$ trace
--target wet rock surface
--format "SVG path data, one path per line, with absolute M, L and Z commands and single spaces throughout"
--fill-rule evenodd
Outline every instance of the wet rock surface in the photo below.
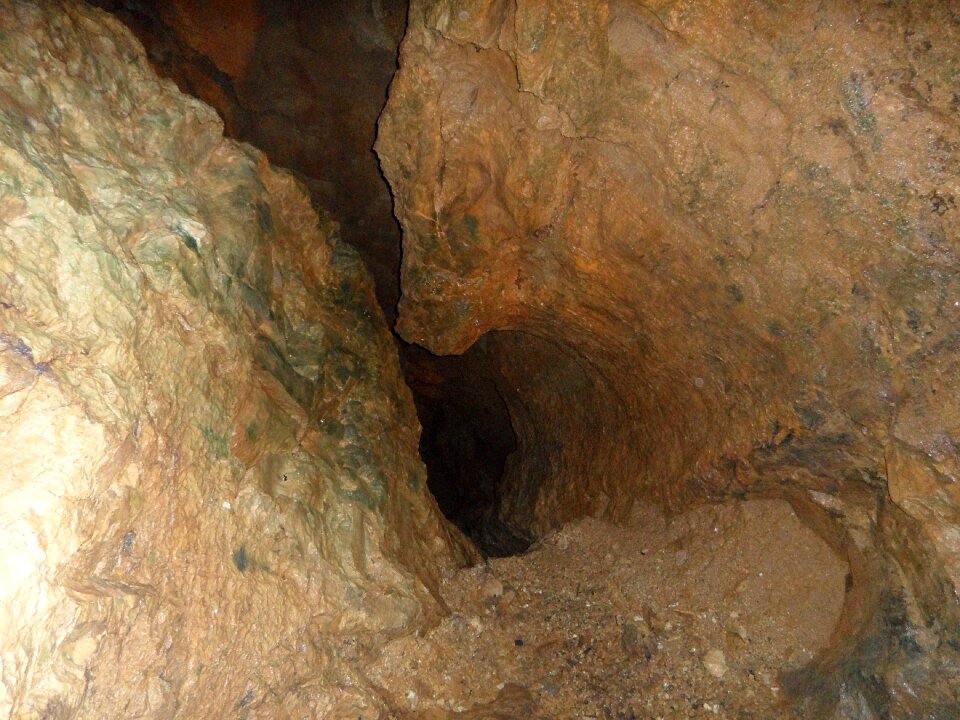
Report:
M 958 705 L 957 504 L 951 489 L 960 477 L 958 379 L 960 185 L 958 14 L 953 3 L 862 2 L 767 4 L 569 0 L 558 3 L 413 1 L 398 74 L 380 124 L 378 148 L 405 232 L 399 329 L 402 336 L 437 353 L 461 353 L 488 332 L 489 358 L 516 429 L 518 450 L 507 463 L 497 518 L 508 527 L 535 535 L 588 512 L 624 519 L 633 503 L 652 497 L 676 509 L 698 499 L 758 495 L 788 497 L 806 521 L 825 529 L 853 567 L 854 600 L 842 621 L 846 639 L 787 684 L 808 717 L 950 717 Z
M 442 570 L 465 558 L 427 491 L 425 471 L 417 456 L 417 421 L 392 342 L 362 264 L 328 219 L 316 215 L 304 186 L 252 147 L 225 140 L 216 113 L 155 76 L 140 45 L 119 22 L 82 4 L 12 2 L 0 6 L 0 519 L 0 715 L 13 718 L 230 717 L 353 717 L 381 706 L 356 668 L 342 660 L 346 646 L 375 647 L 440 615 L 442 607 L 435 593 Z

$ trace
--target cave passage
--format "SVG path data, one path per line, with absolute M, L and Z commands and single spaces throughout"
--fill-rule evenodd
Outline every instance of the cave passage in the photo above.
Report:
M 537 333 L 490 331 L 459 355 L 435 354 L 393 333 L 407 384 L 412 390 L 422 430 L 419 450 L 428 472 L 428 486 L 443 513 L 489 556 L 509 555 L 524 551 L 533 539 L 563 521 L 613 510 L 623 518 L 625 494 L 617 486 L 617 477 L 643 477 L 646 461 L 687 455 L 673 428 L 688 425 L 682 445 L 704 445 L 700 386 L 687 383 L 651 404 L 628 406 L 608 378 L 638 373 L 658 377 L 636 365 L 612 326 L 606 336 L 578 332 L 553 321 Z M 226 133 L 261 148 L 276 163 L 294 169 L 309 188 L 318 208 L 327 208 L 341 225 L 341 237 L 356 248 L 375 280 L 379 305 L 391 326 L 397 319 L 400 294 L 401 234 L 388 185 L 373 147 L 389 84 L 398 66 L 398 49 L 406 27 L 407 0 L 370 3 L 343 1 L 305 6 L 292 2 L 242 3 L 230 8 L 155 1 L 98 0 L 97 4 L 116 14 L 138 34 L 156 68 L 186 91 L 213 105 L 224 119 Z M 596 472 L 594 456 L 613 467 L 615 472 Z M 672 465 L 661 475 L 680 475 Z
M 412 390 L 422 430 L 419 450 L 428 472 L 428 486 L 443 513 L 490 556 L 522 553 L 536 537 L 566 521 L 591 514 L 624 517 L 630 501 L 618 484 L 655 483 L 684 475 L 696 450 L 710 444 L 708 390 L 702 377 L 681 378 L 686 368 L 645 367 L 635 358 L 648 356 L 640 317 L 595 331 L 577 329 L 578 309 L 565 322 L 553 317 L 535 333 L 490 330 L 459 355 L 435 354 L 393 332 L 407 384 Z M 347 1 L 303 6 L 289 0 L 273 3 L 247 2 L 230 8 L 151 1 L 98 0 L 97 4 L 116 14 L 138 34 L 156 68 L 186 91 L 213 105 L 224 119 L 227 134 L 258 146 L 275 162 L 293 169 L 309 188 L 318 207 L 328 208 L 341 225 L 341 237 L 356 248 L 375 280 L 378 302 L 389 323 L 395 323 L 400 296 L 401 232 L 386 179 L 373 148 L 390 81 L 398 67 L 399 44 L 406 29 L 407 0 L 368 3 Z M 628 402 L 615 379 L 634 376 L 634 385 L 660 383 L 647 400 Z M 465 230 L 479 238 L 476 218 L 468 214 Z M 410 259 L 413 276 L 431 257 Z M 714 342 L 686 335 L 694 346 Z M 443 299 L 445 306 L 461 305 L 462 300 Z M 621 288 L 606 288 L 613 297 Z
M 408 10 L 407 1 L 332 4 L 249 3 L 212 29 L 185 3 L 100 1 L 132 25 L 162 73 L 219 110 L 228 132 L 298 173 L 368 266 L 416 406 L 429 488 L 441 511 L 488 556 L 517 556 L 573 519 L 585 524 L 571 534 L 598 559 L 607 556 L 592 519 L 627 521 L 653 506 L 694 514 L 670 527 L 662 517 L 645 518 L 661 537 L 656 572 L 688 574 L 691 605 L 716 554 L 728 556 L 727 581 L 741 570 L 740 548 L 763 541 L 765 524 L 797 521 L 786 539 L 752 558 L 758 571 L 716 592 L 718 608 L 741 587 L 771 588 L 753 577 L 777 572 L 773 557 L 800 536 L 809 550 L 798 605 L 816 592 L 816 574 L 830 564 L 836 626 L 819 622 L 823 652 L 800 654 L 797 687 L 813 698 L 817 681 L 881 712 L 907 666 L 930 696 L 939 672 L 960 666 L 950 648 L 923 672 L 910 665 L 921 650 L 958 647 L 960 621 L 941 610 L 956 599 L 938 547 L 956 543 L 956 448 L 937 411 L 956 379 L 956 278 L 953 176 L 927 181 L 959 145 L 944 119 L 906 80 L 895 94 L 854 67 L 834 77 L 847 58 L 807 59 L 825 79 L 791 95 L 796 69 L 784 47 L 848 48 L 847 37 L 780 38 L 802 26 L 882 33 L 887 24 L 846 17 L 847 3 L 818 5 L 835 23 L 758 3 L 751 51 L 742 64 L 708 13 L 679 19 L 629 3 L 582 3 L 595 10 L 576 16 L 595 33 L 581 39 L 579 23 L 548 23 L 523 3 L 488 3 L 485 21 L 439 2 L 415 2 L 401 67 L 397 60 Z M 628 630 L 612 646 L 650 661 L 654 636 L 666 638 L 678 615 L 702 620 L 702 608 L 678 608 L 667 599 L 670 623 L 643 609 L 622 612 L 650 631 Z M 748 642 L 737 617 L 725 617 L 728 646 Z M 581 63 L 539 52 L 541 33 L 554 36 L 550 52 L 588 55 Z M 934 159 L 898 139 L 897 132 L 922 136 Z M 493 582 L 486 609 L 511 593 Z M 864 67 L 875 65 L 871 41 L 863 41 Z M 945 64 L 930 60 L 924 72 L 936 77 Z M 507 5 L 529 23 L 507 22 Z M 718 660 L 709 671 L 719 680 L 727 670 Z M 646 541 L 629 535 L 630 551 Z
M 510 555 L 525 550 L 532 540 L 527 533 L 509 527 L 499 519 L 498 514 L 505 468 L 509 457 L 517 450 L 517 439 L 507 405 L 498 387 L 499 376 L 487 359 L 487 338 L 482 339 L 462 356 L 438 357 L 414 345 L 405 346 L 402 356 L 406 378 L 412 390 L 422 428 L 420 451 L 428 472 L 429 487 L 443 513 L 490 556 Z

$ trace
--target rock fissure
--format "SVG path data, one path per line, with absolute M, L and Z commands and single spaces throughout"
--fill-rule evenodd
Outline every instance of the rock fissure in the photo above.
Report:
M 116 17 L 75 1 L 12 0 L 0 8 L 0 111 L 0 537 L 0 712 L 14 718 L 170 717 L 467 718 L 953 718 L 960 704 L 958 417 L 960 285 L 957 262 L 960 127 L 955 121 L 960 34 L 950 3 L 798 2 L 790 5 L 630 0 L 380 0 L 376 2 L 97 0 Z

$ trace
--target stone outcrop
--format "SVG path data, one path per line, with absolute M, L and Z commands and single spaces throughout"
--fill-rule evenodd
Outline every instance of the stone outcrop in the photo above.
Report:
M 480 0 L 415 0 L 377 146 L 404 231 L 400 334 L 438 354 L 462 353 L 483 335 L 516 431 L 518 451 L 508 462 L 498 518 L 519 530 L 537 533 L 589 511 L 622 518 L 633 503 L 653 498 L 677 508 L 699 499 L 748 494 L 785 496 L 849 556 L 854 574 L 843 634 L 812 675 L 795 678 L 795 689 L 849 714 L 865 706 L 879 717 L 947 717 L 957 706 L 959 504 L 953 487 L 960 479 L 960 335 L 960 84 L 960 17 L 952 3 L 791 3 Z
M 13 1 L 0 7 L 0 468 L 0 716 L 19 718 L 223 717 L 376 717 L 380 704 L 356 669 L 369 649 L 438 615 L 437 576 L 467 552 L 439 515 L 417 455 L 418 424 L 390 337 L 363 265 L 330 220 L 316 215 L 304 186 L 252 147 L 222 139 L 222 122 L 210 108 L 157 78 L 137 40 L 117 20 L 81 4 Z

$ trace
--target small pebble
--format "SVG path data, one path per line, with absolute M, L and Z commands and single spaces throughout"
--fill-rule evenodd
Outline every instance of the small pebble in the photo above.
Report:
M 722 651 L 714 649 L 707 652 L 703 658 L 703 664 L 706 670 L 713 676 L 718 679 L 722 679 L 727 671 L 727 666 L 725 657 Z
M 504 587 L 502 582 L 494 575 L 488 575 L 483 581 L 480 588 L 483 598 L 486 599 L 498 598 L 504 594 Z
M 743 624 L 736 622 L 727 623 L 727 631 L 735 636 L 745 643 L 749 642 L 749 637 L 747 629 Z
M 768 670 L 763 670 L 756 674 L 761 683 L 775 693 L 779 692 L 779 686 L 773 673 Z

